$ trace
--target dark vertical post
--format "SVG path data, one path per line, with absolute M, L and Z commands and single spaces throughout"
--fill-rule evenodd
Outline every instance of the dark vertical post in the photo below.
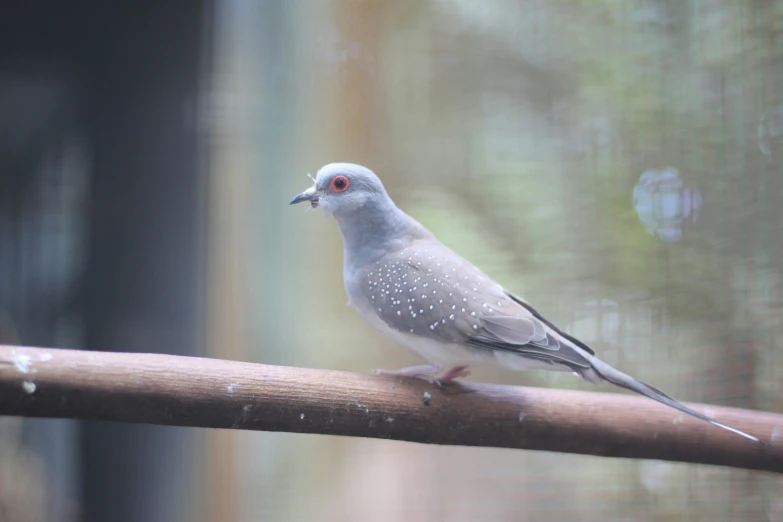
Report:
M 87 15 L 94 20 L 95 32 L 88 70 L 91 96 L 88 109 L 94 149 L 92 191 L 90 198 L 90 248 L 86 274 L 86 348 L 135 352 L 160 351 L 175 354 L 197 354 L 198 309 L 200 256 L 199 237 L 201 168 L 195 120 L 200 83 L 207 0 L 190 1 L 95 4 Z M 192 519 L 194 514 L 187 511 L 194 501 L 185 497 L 192 489 L 194 432 L 179 428 L 86 423 L 83 429 L 83 505 L 86 521 L 171 521 Z

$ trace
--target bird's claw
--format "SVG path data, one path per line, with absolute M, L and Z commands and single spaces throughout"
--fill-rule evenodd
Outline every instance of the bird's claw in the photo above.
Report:
M 465 377 L 471 375 L 466 366 L 459 366 L 447 370 L 438 375 L 430 374 L 441 370 L 441 368 L 435 367 L 417 367 L 405 368 L 397 370 L 373 369 L 370 374 L 376 375 L 399 376 L 409 377 L 419 379 L 442 388 L 444 383 L 448 382 L 460 377 Z M 431 373 L 426 373 L 428 369 Z

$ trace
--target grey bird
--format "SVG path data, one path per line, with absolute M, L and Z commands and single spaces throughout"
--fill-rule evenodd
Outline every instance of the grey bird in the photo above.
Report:
M 516 370 L 537 369 L 572 372 L 592 383 L 608 382 L 633 391 L 690 415 L 753 440 L 758 439 L 689 408 L 654 387 L 628 376 L 598 358 L 590 347 L 564 332 L 545 318 L 525 300 L 509 291 L 437 240 L 426 228 L 398 208 L 388 195 L 380 179 L 369 168 L 349 163 L 330 163 L 319 170 L 312 186 L 291 200 L 290 204 L 309 202 L 313 208 L 320 207 L 335 217 L 344 241 L 344 283 L 351 305 L 366 322 L 393 340 L 423 357 L 431 364 L 394 370 L 373 370 L 377 374 L 417 377 L 437 384 L 467 375 L 469 365 L 493 363 Z

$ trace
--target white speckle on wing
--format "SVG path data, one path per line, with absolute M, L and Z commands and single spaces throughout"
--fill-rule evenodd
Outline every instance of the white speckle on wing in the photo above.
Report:
M 305 416 L 304 412 L 303 414 L 302 412 L 300 415 L 300 420 L 304 420 Z
M 480 273 L 474 275 L 469 266 L 462 271 L 459 262 L 448 260 L 441 261 L 436 254 L 428 254 L 424 249 L 416 252 L 414 248 L 408 248 L 382 258 L 366 276 L 368 285 L 360 287 L 370 299 L 364 299 L 373 303 L 368 309 L 379 308 L 379 315 L 394 331 L 420 335 L 429 327 L 433 340 L 438 326 L 457 321 L 457 312 L 461 310 L 460 321 L 468 320 L 464 327 L 480 330 L 479 310 L 496 312 L 489 307 L 489 299 L 500 299 L 498 307 L 505 304 L 499 294 L 493 290 L 488 297 L 478 291 L 484 280 Z M 453 333 L 449 329 L 448 339 L 452 341 Z M 406 303 L 409 315 L 403 314 Z M 436 288 L 439 284 L 442 289 L 439 293 Z
M 229 394 L 233 394 L 235 390 L 240 384 L 236 382 L 231 382 L 226 388 L 226 389 Z

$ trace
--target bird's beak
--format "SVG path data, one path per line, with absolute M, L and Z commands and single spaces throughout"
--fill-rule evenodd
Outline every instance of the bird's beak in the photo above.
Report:
M 314 209 L 318 205 L 318 194 L 314 185 L 303 192 L 293 197 L 289 203 L 291 205 L 300 203 L 304 201 L 309 201 Z

